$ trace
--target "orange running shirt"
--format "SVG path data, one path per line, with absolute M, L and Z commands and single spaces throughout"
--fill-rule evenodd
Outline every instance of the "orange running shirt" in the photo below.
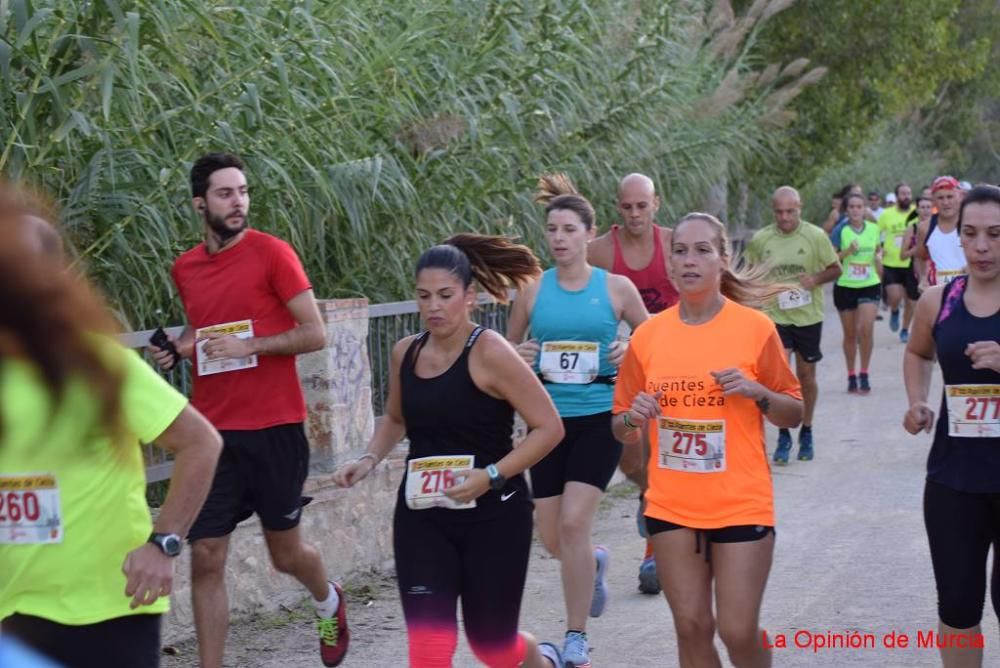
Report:
M 725 396 L 710 372 L 734 367 L 771 390 L 801 399 L 800 384 L 789 366 L 775 326 L 765 314 L 728 300 L 712 321 L 698 325 L 683 324 L 675 306 L 647 320 L 634 333 L 618 375 L 614 398 L 613 414 L 628 412 L 638 392 L 659 393 L 662 417 L 649 423 L 651 451 L 649 460 L 645 515 L 691 528 L 710 529 L 739 525 L 774 525 L 773 492 L 765 445 L 763 415 L 751 399 L 739 395 Z

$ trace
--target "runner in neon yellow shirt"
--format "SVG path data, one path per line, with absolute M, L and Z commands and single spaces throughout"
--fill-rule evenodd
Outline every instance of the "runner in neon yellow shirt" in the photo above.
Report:
M 834 288 L 834 303 L 839 313 L 844 332 L 843 347 L 848 374 L 848 392 L 866 394 L 871 390 L 868 371 L 873 349 L 873 336 L 874 322 L 881 296 L 879 272 L 880 236 L 878 225 L 864 221 L 865 201 L 863 196 L 851 193 L 847 198 L 848 223 L 841 232 L 838 256 L 842 263 L 843 271 Z M 859 350 L 861 361 L 860 375 L 855 375 L 855 365 Z
M 84 668 L 103 666 L 145 667 L 158 665 L 160 616 L 167 610 L 175 557 L 180 551 L 182 538 L 206 496 L 222 441 L 211 426 L 137 356 L 97 333 L 112 329 L 107 313 L 82 279 L 67 270 L 61 253 L 47 251 L 16 190 L 0 185 L 0 302 L 14 306 L 0 311 L 0 574 L 0 632 L 65 665 Z M 174 482 L 154 526 L 146 503 L 144 463 L 139 441 L 153 442 L 175 453 Z
M 901 183 L 895 187 L 896 202 L 893 206 L 886 208 L 879 217 L 878 224 L 881 233 L 884 271 L 882 276 L 886 300 L 890 310 L 889 328 L 894 332 L 899 331 L 901 340 L 906 341 L 915 303 L 919 296 L 916 276 L 911 265 L 911 258 L 902 254 L 909 217 L 915 208 L 912 203 L 912 192 L 909 184 Z M 902 329 L 900 329 L 900 306 L 902 302 L 903 308 Z
M 799 437 L 798 460 L 809 461 L 814 457 L 812 422 L 818 391 L 815 366 L 823 358 L 820 347 L 823 319 L 823 285 L 840 277 L 841 269 L 836 253 L 822 229 L 800 219 L 801 205 L 799 194 L 794 188 L 783 186 L 775 191 L 772 200 L 775 223 L 764 227 L 755 234 L 747 248 L 746 255 L 750 263 L 770 266 L 769 281 L 798 284 L 801 289 L 785 291 L 766 311 L 775 324 L 787 356 L 796 355 L 796 374 L 802 388 L 804 411 Z M 779 429 L 778 445 L 773 455 L 774 463 L 787 465 L 793 439 L 788 429 Z

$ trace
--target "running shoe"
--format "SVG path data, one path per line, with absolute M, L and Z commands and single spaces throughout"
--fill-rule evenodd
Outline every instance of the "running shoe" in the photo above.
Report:
M 538 644 L 539 651 L 543 658 L 548 659 L 552 664 L 553 668 L 565 668 L 563 657 L 560 649 L 555 644 L 548 642 L 542 642 Z
M 773 461 L 777 464 L 784 465 L 789 462 L 790 451 L 792 446 L 792 438 L 789 430 L 780 428 L 777 448 L 775 450 L 773 456 Z
M 589 656 L 589 649 L 587 635 L 586 633 L 574 631 L 570 631 L 566 633 L 562 652 L 563 664 L 564 668 L 591 668 L 591 663 Z
M 898 331 L 900 327 L 900 318 L 899 309 L 891 311 L 890 316 L 889 326 L 891 331 L 894 332 Z
M 638 577 L 639 579 L 639 584 L 638 588 L 641 593 L 654 595 L 659 594 L 661 590 L 658 577 L 656 562 L 654 556 L 649 556 L 644 559 L 640 565 Z
M 908 329 L 904 328 L 900 330 L 899 338 L 902 343 L 907 343 L 909 339 L 909 334 Z
M 320 641 L 320 653 L 323 664 L 329 667 L 338 666 L 343 660 L 347 654 L 350 637 L 346 615 L 346 599 L 341 587 L 337 583 L 331 582 L 331 586 L 335 588 L 340 600 L 336 615 L 328 618 L 317 617 L 317 625 Z
M 602 546 L 595 546 L 594 550 L 594 554 L 596 562 L 596 572 L 592 600 L 589 613 L 592 618 L 600 617 L 603 613 L 607 603 L 608 595 L 608 589 L 606 581 L 606 575 L 609 562 L 609 553 L 606 547 Z
M 848 376 L 848 393 L 857 393 L 858 391 L 857 377 L 853 374 Z
M 858 391 L 862 394 L 867 394 L 871 391 L 871 387 L 869 381 L 869 375 L 865 373 L 861 373 L 859 376 L 859 386 Z
M 799 433 L 799 448 L 797 456 L 797 459 L 801 461 L 810 461 L 814 458 L 813 437 L 811 428 L 802 427 Z

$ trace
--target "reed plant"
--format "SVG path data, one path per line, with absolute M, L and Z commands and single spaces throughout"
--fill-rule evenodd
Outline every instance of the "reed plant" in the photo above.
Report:
M 414 257 L 425 247 L 459 230 L 513 234 L 541 247 L 540 213 L 529 197 L 536 177 L 544 170 L 565 170 L 594 202 L 603 227 L 612 222 L 615 184 L 623 173 L 642 170 L 655 178 L 665 199 L 665 221 L 699 205 L 709 189 L 767 150 L 789 97 L 787 89 L 801 73 L 760 76 L 769 64 L 752 60 L 753 23 L 792 4 L 787 0 L 758 1 L 752 17 L 730 17 L 722 1 L 709 13 L 700 2 L 636 0 L 421 0 L 417 1 L 213 0 L 3 0 L 0 4 L 0 173 L 44 187 L 59 201 L 75 256 L 107 292 L 127 327 L 142 328 L 183 319 L 168 273 L 174 257 L 200 240 L 201 225 L 191 212 L 187 173 L 194 158 L 210 150 L 231 150 L 246 158 L 252 194 L 252 225 L 289 240 L 301 255 L 319 297 L 366 296 L 375 301 L 409 298 Z

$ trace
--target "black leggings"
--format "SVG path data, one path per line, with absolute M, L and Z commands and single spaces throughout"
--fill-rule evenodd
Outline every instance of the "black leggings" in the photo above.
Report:
M 986 563 L 990 545 L 996 546 L 1000 535 L 1000 494 L 961 492 L 928 480 L 925 485 L 924 504 L 924 516 L 938 596 L 938 615 L 943 623 L 957 629 L 972 628 L 981 622 L 986 586 Z M 995 613 L 1000 617 L 1000 574 L 995 563 L 991 579 L 991 598 Z
M 410 667 L 415 668 L 450 668 L 457 643 L 456 600 L 461 597 L 464 624 L 469 644 L 479 661 L 492 668 L 520 666 L 525 657 L 525 645 L 518 632 L 518 621 L 532 538 L 532 504 L 523 493 L 514 496 L 487 519 L 460 518 L 461 513 L 470 511 L 437 509 L 411 510 L 402 503 L 397 504 L 394 520 L 394 548 L 398 583 L 408 634 Z
M 57 623 L 40 617 L 18 614 L 14 614 L 2 621 L 0 632 L 15 638 L 28 647 L 68 668 L 157 668 L 159 664 L 161 614 L 141 614 L 129 615 L 93 624 L 76 626 Z

